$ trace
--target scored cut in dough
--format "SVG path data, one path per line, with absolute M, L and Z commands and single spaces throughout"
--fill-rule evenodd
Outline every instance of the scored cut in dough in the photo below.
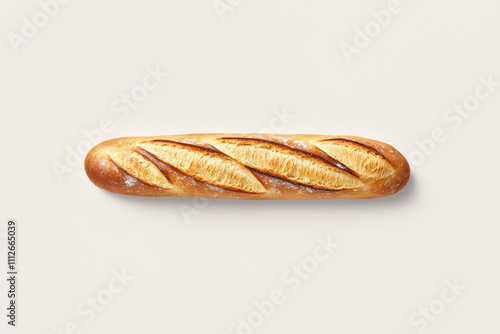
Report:
M 315 143 L 315 145 L 329 155 L 357 173 L 368 178 L 383 178 L 393 173 L 394 169 L 390 162 L 381 154 L 377 151 L 371 148 L 356 142 L 344 139 L 325 139 Z
M 206 149 L 197 146 L 169 141 L 145 141 L 138 146 L 156 156 L 160 160 L 176 168 L 182 172 L 200 181 L 206 182 L 216 186 L 252 193 L 264 193 L 266 189 L 249 169 L 238 162 L 220 153 Z
M 283 145 L 261 140 L 248 138 L 236 138 L 226 137 L 211 140 L 209 143 L 219 150 L 244 164 L 245 165 L 258 171 L 282 178 L 293 182 L 321 189 L 331 190 L 352 189 L 362 187 L 363 183 L 355 176 L 315 156 Z
M 161 171 L 148 159 L 139 153 L 129 149 L 127 150 L 112 150 L 109 154 L 110 159 L 119 167 L 135 178 L 145 183 L 165 189 L 169 189 L 173 187 L 172 185 Z

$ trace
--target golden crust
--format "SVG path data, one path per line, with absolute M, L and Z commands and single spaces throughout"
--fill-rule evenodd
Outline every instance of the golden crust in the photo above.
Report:
M 388 144 L 359 137 L 346 136 L 243 134 L 193 134 L 184 135 L 149 137 L 133 137 L 112 139 L 95 146 L 88 154 L 85 161 L 86 171 L 91 181 L 101 188 L 117 193 L 141 196 L 172 196 L 259 199 L 317 199 L 340 198 L 373 198 L 391 195 L 402 189 L 408 181 L 410 172 L 408 162 L 398 151 Z
M 213 146 L 234 159 L 253 169 L 299 184 L 310 186 L 317 189 L 334 190 L 352 189 L 362 187 L 363 183 L 353 175 L 335 166 L 316 156 L 304 152 L 297 149 L 293 149 L 283 145 L 259 139 L 245 138 L 224 137 L 215 139 L 210 142 Z
M 318 141 L 315 145 L 321 149 L 331 157 L 343 163 L 347 167 L 359 174 L 371 178 L 384 178 L 394 172 L 394 169 L 389 160 L 376 150 L 370 147 L 351 140 L 340 138 L 333 139 L 326 139 Z
M 228 189 L 252 193 L 262 193 L 266 191 L 262 185 L 248 169 L 236 160 L 232 159 L 225 155 L 218 152 L 192 145 L 165 140 L 156 140 L 152 141 L 145 141 L 137 145 L 142 149 L 157 157 L 158 159 L 188 175 L 200 181 L 208 183 L 212 185 Z
M 156 167 L 153 162 L 134 150 L 128 149 L 117 149 L 115 150 L 110 150 L 108 156 L 117 166 L 121 168 L 131 176 L 147 184 L 161 188 L 166 189 L 172 188 L 172 184 L 168 180 L 164 174 Z

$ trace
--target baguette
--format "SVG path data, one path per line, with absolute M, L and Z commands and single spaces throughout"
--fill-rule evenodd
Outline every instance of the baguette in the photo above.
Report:
M 391 195 L 402 189 L 409 179 L 410 169 L 407 160 L 392 146 L 378 141 L 352 136 L 248 134 L 192 134 L 149 137 L 131 137 L 111 139 L 92 148 L 85 158 L 85 170 L 90 180 L 99 187 L 108 191 L 127 195 L 160 197 L 165 196 L 251 199 L 255 200 L 278 199 L 374 198 Z

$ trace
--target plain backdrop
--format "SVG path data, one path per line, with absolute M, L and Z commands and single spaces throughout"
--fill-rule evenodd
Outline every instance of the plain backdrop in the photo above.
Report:
M 500 85 L 465 117 L 448 110 L 467 101 L 472 103 L 481 78 L 500 82 L 500 2 L 493 0 L 463 1 L 402 0 L 390 20 L 379 18 L 391 1 L 379 0 L 291 1 L 158 1 L 73 1 L 55 6 L 52 1 L 13 0 L 0 3 L 0 113 L 1 147 L 0 260 L 6 262 L 6 222 L 13 217 L 18 223 L 18 327 L 6 326 L 7 284 L 0 279 L 1 326 L 15 333 L 235 333 L 250 316 L 257 325 L 239 329 L 239 333 L 498 333 L 500 304 L 500 236 L 498 198 Z M 106 118 L 113 128 L 102 139 L 124 136 L 214 132 L 256 132 L 272 127 L 282 133 L 308 133 L 361 136 L 388 142 L 414 161 L 409 185 L 397 195 L 375 200 L 276 201 L 256 202 L 232 200 L 195 201 L 190 198 L 136 198 L 110 194 L 95 187 L 88 179 L 77 156 L 68 167 L 68 151 L 87 148 L 85 133 L 94 132 Z M 170 74 L 124 117 L 115 111 L 122 96 L 139 87 L 148 71 L 157 67 Z M 315 266 L 295 291 L 284 279 L 294 265 L 312 264 L 318 238 L 338 243 L 336 251 Z M 268 298 L 273 290 L 283 291 L 286 300 L 263 316 L 256 305 Z M 443 302 L 442 290 L 455 281 L 462 287 L 452 302 Z M 130 278 L 121 289 L 114 277 L 123 270 Z M 347 44 L 357 48 L 348 61 L 341 48 Z M 42 3 L 51 3 L 52 17 L 40 13 Z M 62 165 L 70 169 L 59 178 L 53 167 Z M 35 17 L 39 26 L 35 32 L 26 27 Z M 371 30 L 368 39 L 358 36 L 367 27 Z M 429 143 L 437 128 L 440 142 Z M 277 121 L 276 116 L 285 112 L 293 116 Z M 31 36 L 15 47 L 24 32 Z M 98 305 L 91 311 L 93 297 Z

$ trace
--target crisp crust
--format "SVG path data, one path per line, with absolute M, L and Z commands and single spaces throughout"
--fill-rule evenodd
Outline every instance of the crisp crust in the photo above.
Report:
M 374 198 L 391 195 L 402 189 L 409 179 L 410 169 L 407 161 L 398 151 L 388 144 L 364 138 L 351 136 L 300 135 L 244 134 L 191 134 L 153 137 L 130 137 L 108 140 L 92 148 L 85 159 L 85 169 L 90 180 L 99 187 L 108 191 L 122 194 L 159 197 L 171 196 L 252 199 L 319 199 L 342 198 Z

